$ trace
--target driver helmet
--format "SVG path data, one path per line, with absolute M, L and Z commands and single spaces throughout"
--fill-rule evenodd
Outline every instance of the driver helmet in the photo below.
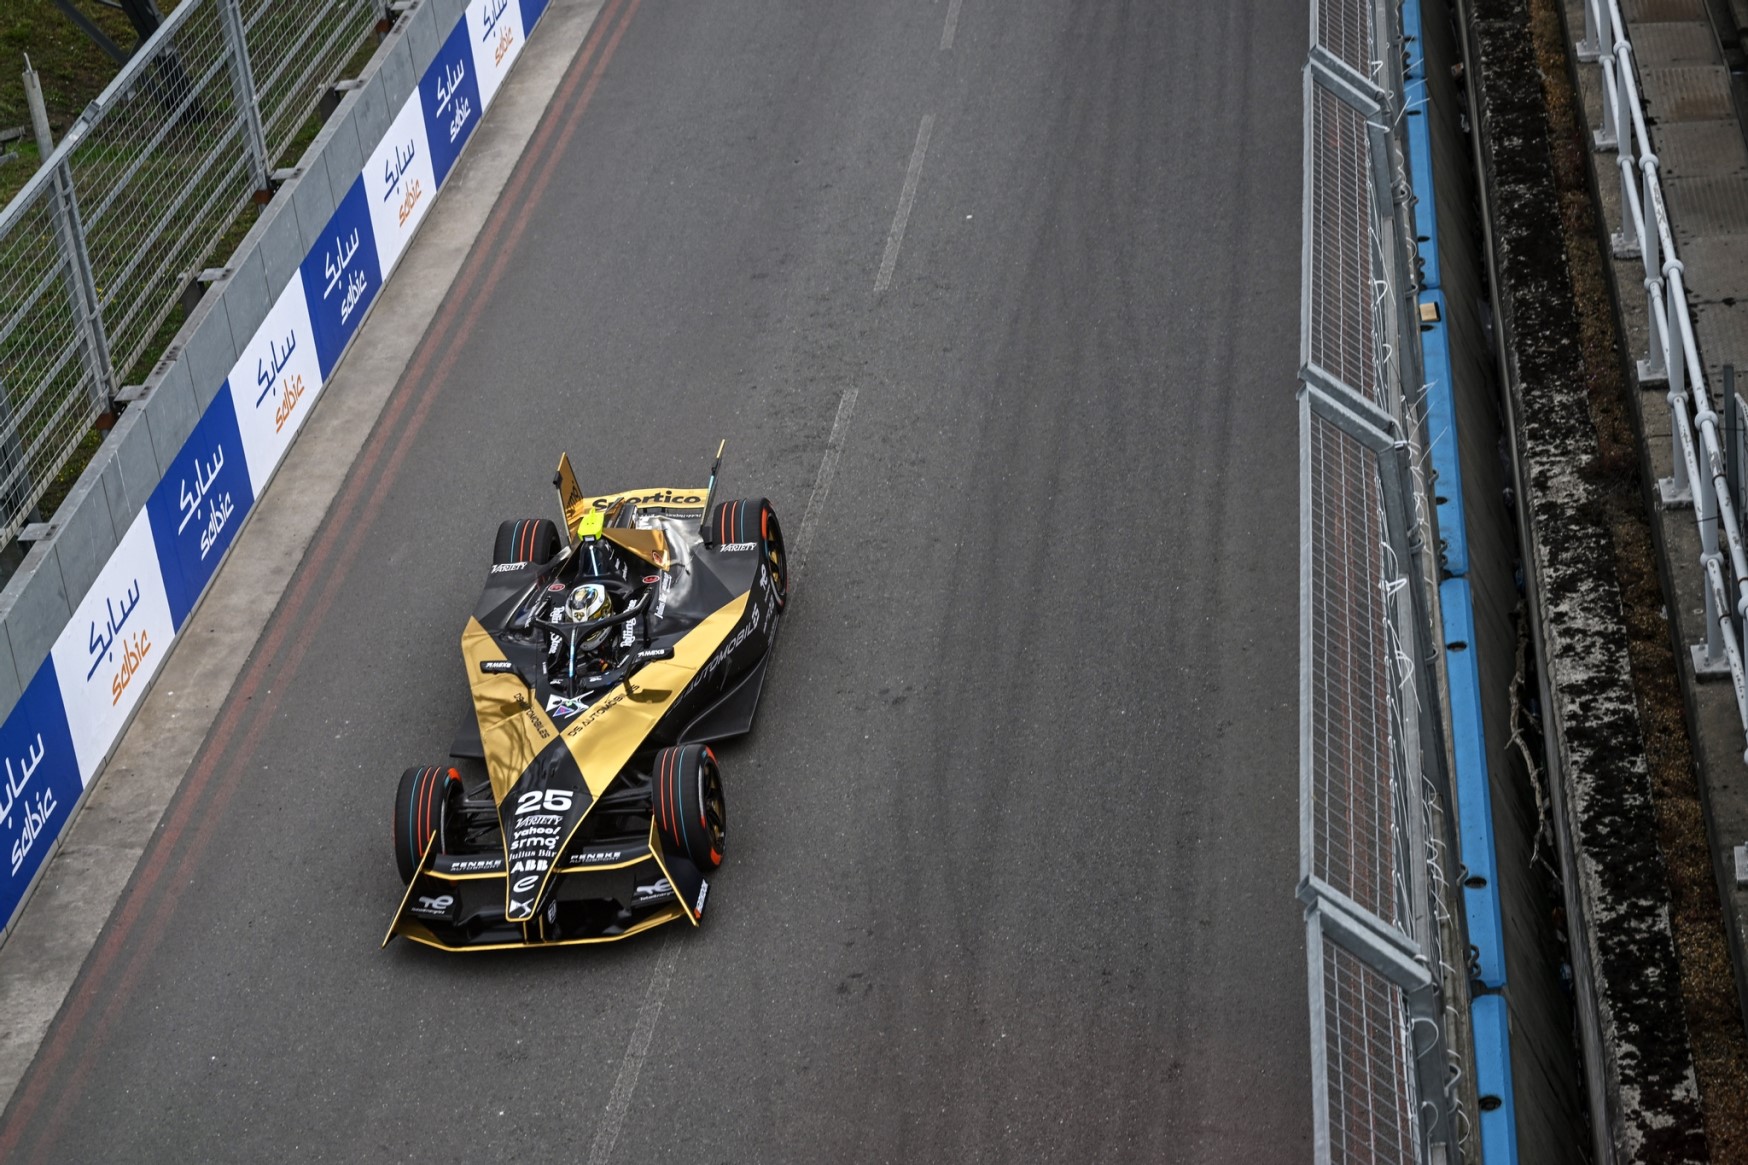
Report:
M 613 605 L 605 587 L 597 583 L 587 583 L 575 587 L 570 593 L 565 604 L 565 615 L 568 622 L 579 623 L 600 619 L 613 614 Z M 578 647 L 585 650 L 595 650 L 608 638 L 610 628 L 603 628 L 578 642 Z

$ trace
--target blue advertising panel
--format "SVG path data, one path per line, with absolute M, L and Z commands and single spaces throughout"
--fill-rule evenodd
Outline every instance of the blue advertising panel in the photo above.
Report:
M 533 30 L 548 4 L 548 0 L 521 0 L 522 23 L 525 35 Z
M 147 502 L 147 508 L 173 623 L 179 630 L 253 504 L 254 496 L 232 395 L 227 389 L 216 396 Z
M 27 887 L 47 856 L 55 838 L 66 828 L 84 787 L 63 707 L 53 659 L 45 661 L 0 729 L 0 860 L 6 875 L 0 879 L 0 924 L 9 924 Z
M 380 289 L 381 274 L 365 185 L 361 179 L 355 180 L 301 266 L 301 276 L 314 333 L 322 378 L 325 382 Z
M 483 110 L 465 15 L 455 27 L 419 83 L 435 182 L 440 188 L 478 121 Z

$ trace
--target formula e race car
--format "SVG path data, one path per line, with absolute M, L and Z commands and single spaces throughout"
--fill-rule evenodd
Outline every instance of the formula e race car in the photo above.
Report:
M 787 562 L 776 514 L 763 498 L 712 503 L 721 450 L 707 487 L 583 496 L 566 456 L 556 472 L 565 532 L 544 518 L 502 523 L 484 592 L 460 639 L 474 710 L 451 748 L 451 764 L 409 768 L 400 779 L 393 810 L 394 856 L 407 890 L 387 934 L 454 951 L 618 940 L 680 918 L 699 924 L 713 873 L 722 861 L 727 821 L 720 770 L 710 743 L 745 733 L 751 726 L 787 596 Z

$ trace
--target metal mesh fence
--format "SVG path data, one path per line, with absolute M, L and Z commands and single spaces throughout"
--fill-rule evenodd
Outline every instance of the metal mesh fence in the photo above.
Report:
M 1377 359 L 1374 305 L 1371 144 L 1365 116 L 1326 88 L 1314 86 L 1311 92 L 1311 170 L 1309 186 L 1314 226 L 1309 238 L 1309 361 L 1377 404 L 1383 405 Z
M 1312 839 L 1311 872 L 1362 908 L 1392 924 L 1401 925 L 1396 906 L 1397 865 L 1396 856 L 1388 623 L 1382 555 L 1385 533 L 1376 454 L 1323 417 L 1312 416 L 1310 433 L 1311 645 L 1311 725 Z
M 276 157 L 290 148 L 321 95 L 364 42 L 383 9 L 372 0 L 183 0 L 75 124 L 25 188 L 0 213 L 0 539 L 16 535 L 128 374 L 157 353 L 163 329 L 185 290 L 239 220 L 241 210 L 265 183 Z
M 1424 714 L 1439 705 L 1433 681 L 1415 657 L 1429 602 L 1414 554 L 1416 525 L 1425 519 L 1408 455 L 1414 440 L 1405 402 L 1403 344 L 1414 344 L 1419 323 L 1407 316 L 1412 221 L 1398 218 L 1390 176 L 1401 164 L 1390 126 L 1402 99 L 1400 71 L 1385 67 L 1383 44 L 1398 44 L 1395 7 L 1366 0 L 1312 0 L 1313 40 L 1306 71 L 1301 409 L 1301 897 L 1306 906 L 1318 1162 L 1415 1164 L 1460 1158 L 1464 1146 L 1448 1085 L 1452 1078 L 1444 998 L 1464 987 L 1440 957 L 1439 922 L 1453 917 L 1438 899 L 1444 886 L 1429 824 L 1438 786 L 1425 775 L 1444 763 Z
M 1360 76 L 1369 76 L 1376 57 L 1373 41 L 1374 15 L 1371 0 L 1316 0 L 1313 6 L 1314 26 L 1312 36 L 1313 44 L 1321 47 Z
M 359 0 L 302 0 L 292 4 L 282 0 L 242 0 L 241 12 L 269 158 L 279 158 L 291 144 L 300 126 L 314 109 L 326 87 L 362 43 L 381 10 Z
M 1406 1066 L 1411 1062 L 1408 1013 L 1400 987 L 1333 942 L 1321 942 L 1325 1058 L 1332 1101 L 1327 1115 L 1331 1162 L 1364 1165 L 1416 1161 L 1418 1156 L 1413 1082 Z
M 70 139 L 69 163 L 85 226 L 85 240 L 114 365 L 122 377 L 145 352 L 181 291 L 251 195 L 246 144 L 231 84 L 227 44 L 216 3 L 186 4 L 179 19 L 129 85 L 107 94 L 82 137 Z
M 87 374 L 89 360 L 76 290 L 59 234 L 58 190 L 53 174 L 45 174 L 28 186 L 9 207 L 9 228 L 0 239 L 0 504 L 9 515 L 27 515 L 40 497 L 39 483 L 73 450 L 89 428 L 96 409 Z

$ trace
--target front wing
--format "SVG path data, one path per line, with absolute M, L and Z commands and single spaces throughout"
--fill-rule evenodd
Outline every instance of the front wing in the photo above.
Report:
M 652 821 L 647 838 L 630 837 L 573 845 L 547 880 L 543 897 L 529 921 L 507 921 L 505 907 L 510 875 L 503 855 L 437 855 L 434 836 L 383 941 L 384 947 L 398 934 L 418 943 L 447 950 L 481 950 L 542 946 L 559 946 L 616 941 L 683 918 L 696 927 L 701 919 L 710 882 L 684 856 L 664 854 Z M 517 879 L 535 879 L 528 888 L 537 888 L 540 874 L 517 873 Z

